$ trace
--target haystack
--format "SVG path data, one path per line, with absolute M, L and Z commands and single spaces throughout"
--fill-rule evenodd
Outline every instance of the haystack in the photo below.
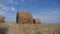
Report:
M 31 13 L 29 12 L 17 12 L 17 13 L 16 23 L 25 24 L 32 24 L 33 22 L 33 18 Z
M 0 23 L 4 23 L 5 22 L 5 18 L 4 17 L 0 17 Z
M 40 19 L 36 18 L 37 19 L 33 19 L 33 23 L 36 24 L 41 24 L 41 23 Z

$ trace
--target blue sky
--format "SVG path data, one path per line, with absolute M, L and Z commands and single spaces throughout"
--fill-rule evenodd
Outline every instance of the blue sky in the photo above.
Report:
M 0 0 L 0 16 L 4 16 L 5 17 L 5 21 L 10 22 L 15 22 L 16 20 L 16 13 L 19 11 L 26 11 L 31 12 L 34 18 L 40 18 L 42 23 L 60 23 L 60 9 L 59 11 L 60 7 L 60 0 Z

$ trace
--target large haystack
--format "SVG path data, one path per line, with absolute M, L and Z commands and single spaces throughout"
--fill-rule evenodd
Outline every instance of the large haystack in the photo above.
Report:
M 17 12 L 17 14 L 16 23 L 25 24 L 32 24 L 33 22 L 33 18 L 31 13 L 27 12 Z
M 5 22 L 5 18 L 4 17 L 0 17 L 0 23 L 4 23 Z

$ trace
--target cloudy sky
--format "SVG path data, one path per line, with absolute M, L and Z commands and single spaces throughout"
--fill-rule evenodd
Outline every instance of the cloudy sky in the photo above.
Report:
M 59 11 L 60 7 L 60 0 L 0 0 L 0 16 L 4 16 L 5 17 L 5 21 L 10 22 L 15 22 L 16 20 L 16 13 L 19 11 L 27 11 L 32 13 L 34 18 L 40 18 L 42 23 L 60 23 L 60 9 Z

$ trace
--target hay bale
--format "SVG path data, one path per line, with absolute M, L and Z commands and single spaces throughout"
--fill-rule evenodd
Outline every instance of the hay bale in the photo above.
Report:
M 31 13 L 27 12 L 17 12 L 17 14 L 16 23 L 25 24 L 32 24 L 33 22 L 33 18 Z
M 40 19 L 36 18 L 38 19 L 33 19 L 33 23 L 36 24 L 41 24 L 41 23 Z
M 4 17 L 0 17 L 0 23 L 4 23 L 5 22 L 5 18 Z

